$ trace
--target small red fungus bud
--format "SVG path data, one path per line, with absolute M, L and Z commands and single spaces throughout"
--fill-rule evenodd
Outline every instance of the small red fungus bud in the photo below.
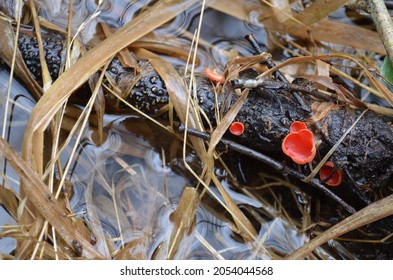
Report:
M 303 122 L 298 121 L 295 121 L 291 124 L 290 129 L 290 133 L 294 132 L 298 132 L 304 129 L 308 129 L 306 124 Z
M 282 149 L 284 153 L 290 157 L 296 163 L 303 165 L 307 163 L 312 162 L 316 154 L 316 149 L 313 137 L 313 133 L 307 129 L 303 129 L 298 132 L 293 132 L 287 135 L 284 139 L 282 143 Z
M 244 131 L 244 127 L 243 123 L 239 122 L 233 122 L 230 127 L 229 129 L 232 134 L 238 136 L 242 135 Z
M 327 161 L 322 167 L 319 172 L 319 175 L 321 180 L 325 180 L 331 176 L 332 176 L 328 181 L 327 179 L 326 184 L 330 186 L 338 186 L 342 183 L 343 177 L 343 170 L 340 169 L 338 170 L 332 175 L 332 173 L 334 170 L 334 163 L 331 161 Z
M 225 77 L 221 74 L 216 71 L 216 69 L 212 70 L 208 68 L 206 68 L 205 71 L 206 76 L 213 82 L 216 83 L 224 84 L 225 80 Z

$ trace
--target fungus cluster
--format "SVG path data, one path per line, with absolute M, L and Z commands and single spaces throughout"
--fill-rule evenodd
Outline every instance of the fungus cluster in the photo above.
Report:
M 309 130 L 304 122 L 295 121 L 291 124 L 290 128 L 290 132 L 284 139 L 282 143 L 282 149 L 284 153 L 292 159 L 295 163 L 303 165 L 312 162 L 316 154 L 316 148 L 313 133 Z M 321 168 L 319 173 L 320 179 L 330 186 L 338 186 L 342 183 L 343 177 L 343 172 L 340 168 L 338 171 L 332 161 L 328 161 Z
M 343 170 L 341 169 L 336 170 L 335 167 L 334 163 L 331 161 L 327 161 L 321 168 L 319 173 L 320 179 L 330 186 L 338 186 L 342 183 L 343 177 Z

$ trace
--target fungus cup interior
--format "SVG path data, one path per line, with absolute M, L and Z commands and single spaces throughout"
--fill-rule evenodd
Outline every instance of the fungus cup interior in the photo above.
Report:
M 233 122 L 230 127 L 229 129 L 231 133 L 232 134 L 238 136 L 242 135 L 244 131 L 244 127 L 243 123 L 239 122 Z
M 320 170 L 319 174 L 321 180 L 325 180 L 331 176 L 332 176 L 330 179 L 325 182 L 327 185 L 332 186 L 338 186 L 342 183 L 343 177 L 343 171 L 340 169 L 335 172 L 334 171 L 334 163 L 330 161 L 329 161 L 325 163 Z M 333 171 L 335 173 L 332 175 Z
M 311 162 L 314 158 L 316 154 L 316 149 L 313 137 L 313 133 L 307 129 L 304 129 L 297 132 L 293 132 L 287 135 L 284 139 L 282 145 L 282 149 L 284 153 L 290 157 L 294 162 L 302 165 Z

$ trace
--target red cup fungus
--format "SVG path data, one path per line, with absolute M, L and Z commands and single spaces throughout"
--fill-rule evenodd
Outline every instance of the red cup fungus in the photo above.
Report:
M 326 185 L 333 186 L 338 186 L 342 183 L 343 177 L 343 170 L 340 169 L 335 171 L 333 175 L 332 173 L 334 170 L 334 163 L 331 161 L 327 161 L 322 167 L 319 172 L 319 175 L 321 180 L 325 180 L 330 177 L 332 177 L 324 183 L 328 184 Z
M 290 157 L 296 163 L 303 165 L 312 162 L 316 154 L 316 147 L 314 141 L 313 133 L 308 129 L 305 123 L 296 121 L 291 124 L 290 128 L 290 132 L 284 139 L 282 143 L 282 149 L 285 154 Z
M 221 74 L 216 71 L 216 69 L 212 70 L 208 68 L 206 68 L 205 71 L 206 76 L 213 82 L 216 83 L 224 84 L 225 82 L 225 77 Z
M 290 133 L 297 132 L 298 132 L 304 129 L 308 129 L 306 124 L 303 122 L 297 121 L 295 121 L 291 124 L 290 129 Z
M 244 131 L 244 124 L 240 122 L 233 122 L 230 127 L 229 129 L 232 134 L 238 136 L 242 135 Z

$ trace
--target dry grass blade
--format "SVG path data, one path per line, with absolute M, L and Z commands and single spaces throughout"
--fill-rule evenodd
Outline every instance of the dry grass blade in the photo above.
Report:
M 104 256 L 108 259 L 110 258 L 110 255 L 108 246 L 106 242 L 104 231 L 103 226 L 102 228 L 102 223 L 100 222 L 98 214 L 93 202 L 93 180 L 91 180 L 88 185 L 85 195 L 86 203 L 87 213 L 89 217 L 89 226 L 97 241 L 96 244 L 97 250 Z
M 38 100 L 42 95 L 42 89 L 37 82 L 31 75 L 29 70 L 26 66 L 22 57 L 18 49 L 15 50 L 14 45 L 15 37 L 12 26 L 9 22 L 4 20 L 5 19 L 0 18 L 0 38 L 1 36 L 0 45 L 0 56 L 8 65 L 12 65 L 13 61 L 14 51 L 16 51 L 15 64 L 15 75 L 19 77 L 26 85 L 29 89 L 33 96 Z
M 262 0 L 263 3 L 272 8 L 272 12 L 275 16 L 275 21 L 282 22 L 283 22 L 282 16 L 284 16 L 298 23 L 303 28 L 307 30 L 307 26 L 302 23 L 302 22 L 295 18 L 291 15 L 290 6 L 288 6 L 289 10 L 289 13 L 286 12 L 278 7 L 276 3 L 275 5 L 274 2 L 276 1 L 272 0 L 273 3 L 270 3 L 270 2 L 266 0 Z M 277 15 L 279 14 L 277 13 L 281 14 L 281 17 Z M 280 1 L 278 2 L 282 3 L 282 1 Z
M 14 260 L 16 259 L 12 256 L 7 254 L 4 254 L 0 253 L 0 260 Z
M 182 58 L 185 62 L 189 56 L 189 50 L 185 50 L 184 48 L 180 47 L 177 44 L 173 45 L 165 43 L 158 41 L 153 41 L 148 40 L 144 41 L 139 41 L 135 42 L 132 44 L 132 48 L 142 48 L 150 51 L 154 53 L 163 54 L 172 57 Z M 197 57 L 196 65 L 200 65 L 200 61 Z
M 242 0 L 233 0 L 229 1 L 221 0 L 218 0 L 214 1 L 208 1 L 207 5 L 216 10 L 227 14 L 235 18 L 242 19 L 240 20 L 248 21 L 249 12 L 253 10 L 257 10 L 260 8 L 260 4 L 251 3 L 250 1 Z M 269 17 L 273 14 L 269 13 Z
M 364 75 L 368 78 L 369 82 L 378 90 L 372 92 L 377 96 L 386 100 L 389 104 L 393 106 L 393 93 L 388 90 L 382 83 L 373 76 L 367 68 L 353 58 L 347 55 L 341 54 L 328 54 L 326 55 L 306 56 L 300 57 L 296 57 L 288 59 L 282 63 L 277 65 L 260 75 L 259 78 L 266 76 L 278 70 L 283 67 L 288 65 L 307 62 L 320 60 L 325 61 L 323 60 L 328 60 L 333 58 L 337 58 L 352 61 L 364 71 Z M 334 68 L 331 68 L 332 72 Z M 333 71 L 336 72 L 338 71 Z
M 361 27 L 355 26 L 351 26 L 349 25 L 325 19 L 311 25 L 312 29 L 310 34 L 315 40 L 329 42 L 346 46 L 350 46 L 354 48 L 358 48 L 368 50 L 377 53 L 382 54 L 386 54 L 386 51 L 379 36 L 376 32 Z M 307 34 L 305 31 L 297 29 L 292 35 L 297 36 L 304 38 L 307 38 Z M 363 43 L 367 41 L 367 44 Z
M 198 198 L 198 193 L 196 189 L 191 187 L 186 187 L 183 191 L 179 204 L 175 211 L 171 215 L 171 220 L 173 221 L 174 225 L 173 229 L 169 243 L 169 249 L 167 259 L 174 259 L 183 238 L 189 236 L 194 228 L 196 215 L 196 211 L 199 203 Z
M 310 6 L 294 16 L 294 19 L 289 19 L 284 23 L 287 27 L 290 32 L 297 28 L 301 28 L 304 26 L 298 26 L 300 25 L 296 22 L 299 21 L 304 25 L 308 26 L 325 18 L 331 13 L 335 11 L 347 3 L 350 0 L 320 0 L 315 2 Z M 296 21 L 293 20 L 296 19 Z
M 211 135 L 211 141 L 210 139 L 207 155 L 208 158 L 213 158 L 213 154 L 217 145 L 221 140 L 221 139 L 226 132 L 238 113 L 242 107 L 247 98 L 249 90 L 247 89 L 242 92 L 240 97 L 222 119 L 220 123 L 216 128 Z
M 309 31 L 304 28 L 299 28 L 295 29 L 289 34 L 301 38 L 309 38 L 310 34 L 315 41 L 324 41 L 367 50 L 382 54 L 386 54 L 386 51 L 377 32 L 372 31 L 361 27 L 345 24 L 325 19 L 323 19 L 311 25 Z M 257 3 L 245 0 L 233 0 L 231 1 L 217 0 L 209 3 L 209 6 L 219 11 L 230 15 L 234 17 L 248 22 L 250 13 L 258 13 L 261 22 L 265 27 L 271 31 L 277 31 L 284 34 L 289 33 L 284 24 L 279 23 L 275 18 L 272 11 L 268 8 Z
M 80 244 L 83 248 L 83 256 L 90 259 L 103 258 L 92 246 L 89 241 L 85 239 L 73 224 L 71 219 L 66 217 L 65 210 L 60 202 L 56 200 L 53 194 L 48 190 L 47 186 L 43 183 L 38 175 L 32 169 L 14 150 L 3 138 L 0 138 L 0 150 L 23 181 L 29 182 L 29 187 L 25 188 L 25 192 L 40 214 L 52 225 L 67 244 L 72 248 L 76 244 Z
M 82 114 L 80 118 L 83 118 L 82 127 L 79 133 L 76 137 L 76 143 L 79 143 L 81 137 L 83 133 L 83 129 L 86 125 L 91 111 L 93 106 L 97 98 L 96 98 L 100 88 L 101 83 L 105 73 L 105 71 L 103 71 L 100 76 L 98 80 L 92 95 L 84 110 L 84 114 Z M 68 161 L 64 169 L 65 170 L 61 170 L 61 174 L 67 174 L 69 169 L 76 150 L 79 144 L 75 144 L 68 159 Z M 44 235 L 47 230 L 48 225 L 48 221 L 45 221 L 38 240 L 39 243 L 36 244 L 35 249 L 31 258 L 34 259 L 39 245 Z M 62 175 L 59 183 L 56 195 L 55 194 L 55 199 L 58 199 L 65 182 L 66 176 Z M 85 229 L 85 227 L 83 227 L 78 229 L 80 230 L 78 231 L 86 233 L 84 236 L 88 236 L 88 232 Z M 56 157 L 56 151 L 54 151 L 53 157 Z M 104 69 L 108 66 L 107 62 Z M 52 176 L 49 181 L 53 180 Z M 52 193 L 53 188 L 50 188 Z M 55 142 L 57 143 L 58 138 Z
M 159 1 L 148 10 L 141 14 L 124 27 L 89 51 L 76 62 L 72 67 L 62 74 L 48 90 L 43 98 L 37 104 L 32 113 L 26 128 L 25 136 L 23 146 L 23 157 L 29 162 L 33 161 L 40 162 L 40 158 L 43 150 L 42 135 L 48 125 L 56 112 L 60 109 L 65 100 L 93 74 L 98 71 L 103 64 L 119 51 L 156 28 L 174 17 L 180 12 L 197 1 L 195 0 L 190 0 L 180 4 L 166 1 L 165 2 Z
M 97 91 L 94 101 L 95 116 L 97 120 L 96 124 L 97 128 L 98 135 L 96 145 L 101 146 L 104 141 L 104 123 L 105 105 L 105 101 L 104 92 L 101 83 L 102 83 L 103 75 L 102 77 L 98 77 L 98 75 L 94 75 L 94 76 L 90 78 L 88 82 L 91 89 L 95 89 L 95 91 Z M 105 66 L 105 70 L 106 68 L 108 66 Z
M 137 60 L 136 59 L 127 49 L 124 49 L 119 51 L 119 55 L 118 57 L 120 61 L 124 67 L 128 67 L 133 69 L 138 73 L 140 73 L 140 71 Z M 100 25 L 103 31 L 105 36 L 108 37 L 112 35 L 113 33 L 112 29 L 107 25 L 105 23 L 101 23 L 101 25 Z
M 190 0 L 183 3 L 165 2 L 159 1 L 148 10 L 141 14 L 124 27 L 89 51 L 70 68 L 62 74 L 48 90 L 45 95 L 41 98 L 32 111 L 30 118 L 26 127 L 22 150 L 22 156 L 29 166 L 33 166 L 37 170 L 42 170 L 43 154 L 44 147 L 43 140 L 43 135 L 45 130 L 55 115 L 62 107 L 64 103 L 73 92 L 84 83 L 96 72 L 101 68 L 104 63 L 112 57 L 119 51 L 156 28 L 174 17 L 179 13 L 197 1 L 195 0 Z M 27 194 L 29 197 L 32 193 L 28 186 L 30 180 L 21 180 L 21 195 Z M 30 223 L 32 219 L 27 215 L 23 215 L 23 222 Z M 25 70 L 22 76 L 30 71 Z M 38 216 L 37 221 L 41 220 Z
M 150 61 L 154 68 L 164 81 L 171 101 L 178 116 L 180 120 L 184 123 L 186 123 L 186 119 L 188 115 L 188 122 L 190 127 L 195 129 L 199 129 L 198 123 L 198 119 L 193 110 L 191 108 L 190 112 L 187 112 L 187 107 L 188 99 L 191 98 L 188 90 L 185 84 L 183 79 L 170 63 L 167 62 L 158 56 L 142 49 L 136 50 L 138 57 L 146 59 Z M 194 148 L 202 160 L 205 157 L 206 151 L 203 141 L 199 138 L 190 136 L 190 139 L 192 143 Z
M 246 57 L 236 57 L 228 62 L 226 66 L 236 65 L 240 65 L 240 68 L 236 70 L 237 69 L 230 69 L 236 72 L 239 72 L 249 68 L 252 66 L 263 63 L 271 59 L 271 55 L 267 53 L 263 53 L 258 55 Z
M 36 9 L 34 0 L 29 0 L 29 5 L 32 15 L 32 17 L 34 25 L 36 32 L 37 39 L 40 58 L 41 67 L 43 82 L 43 87 L 44 91 L 48 88 L 49 88 L 52 83 L 52 81 L 46 61 L 42 41 L 41 30 L 40 26 Z
M 198 232 L 196 232 L 195 236 L 204 247 L 214 256 L 215 260 L 225 260 L 225 259 L 208 241 Z
M 324 232 L 320 235 L 312 240 L 290 255 L 285 259 L 292 259 L 290 260 L 299 259 L 303 259 L 307 257 L 310 253 L 318 247 L 330 240 L 338 237 L 355 229 L 391 215 L 393 215 L 393 194 L 368 206 L 347 218 Z
M 255 229 L 249 220 L 239 208 L 238 206 L 224 188 L 221 183 L 215 175 L 216 174 L 212 174 L 212 180 L 222 196 L 226 206 L 234 221 L 237 227 L 238 232 L 243 238 L 247 242 L 252 242 L 256 240 L 257 233 Z
M 271 0 L 271 5 L 274 7 L 273 12 L 275 14 L 276 18 L 279 22 L 284 22 L 289 19 L 288 18 L 292 17 L 291 4 L 290 6 L 289 0 Z M 265 3 L 270 3 L 266 1 L 265 1 Z
M 213 131 L 209 145 L 208 151 L 206 157 L 205 162 L 207 162 L 206 166 L 211 169 L 207 172 L 213 179 L 213 181 L 223 198 L 239 230 L 246 241 L 251 241 L 255 240 L 256 232 L 254 228 L 250 222 L 240 210 L 236 204 L 228 194 L 217 179 L 214 174 L 214 170 L 212 169 L 214 166 L 213 162 L 215 148 L 220 141 L 224 134 L 226 132 L 244 103 L 246 99 L 248 94 L 248 89 L 242 92 L 240 97 L 227 113 L 215 130 Z
M 333 146 L 324 157 L 313 170 L 305 179 L 302 180 L 305 182 L 310 182 L 316 175 L 325 163 L 331 156 L 337 148 L 356 125 L 367 111 L 368 110 L 364 110 L 362 113 L 355 121 L 344 133 L 340 138 Z
M 374 21 L 376 28 L 382 39 L 384 46 L 387 51 L 387 55 L 391 63 L 393 63 L 393 40 L 392 36 L 393 28 L 393 22 L 390 14 L 385 4 L 385 1 L 381 0 L 374 0 L 369 2 L 368 9 Z
M 16 53 L 17 48 L 14 48 L 14 50 L 12 56 L 12 62 L 10 66 L 10 76 L 8 82 L 7 96 L 6 99 L 4 114 L 3 123 L 3 129 L 1 133 L 1 137 L 5 138 L 5 135 L 7 123 L 8 111 L 10 99 L 12 84 L 14 71 L 15 69 L 15 59 L 17 55 L 17 51 Z M 16 13 L 17 13 L 17 24 L 16 33 L 19 34 L 21 22 L 20 23 L 21 12 L 21 8 L 19 8 Z M 13 45 L 16 46 L 17 44 L 17 36 L 14 37 Z

